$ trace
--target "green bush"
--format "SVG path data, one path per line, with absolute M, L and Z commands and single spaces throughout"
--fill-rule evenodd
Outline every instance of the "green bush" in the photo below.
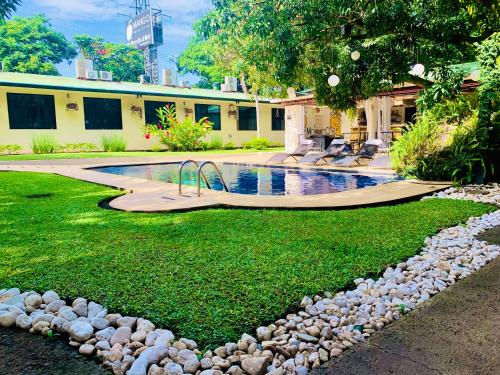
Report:
M 96 145 L 91 143 L 70 143 L 63 146 L 64 151 L 69 152 L 87 152 L 94 151 L 98 149 Z
M 14 154 L 19 152 L 23 149 L 22 148 L 20 145 L 16 144 L 7 144 L 5 145 L 0 145 L 0 153 Z
M 150 139 L 151 135 L 158 137 L 161 143 L 166 146 L 169 151 L 191 151 L 205 147 L 202 140 L 204 137 L 212 131 L 212 125 L 207 118 L 200 119 L 198 122 L 189 117 L 181 121 L 177 119 L 175 107 L 166 106 L 157 110 L 158 120 L 158 124 L 147 124 L 144 128 L 144 134 L 146 139 Z
M 266 138 L 260 137 L 262 138 L 255 137 L 248 142 L 242 143 L 242 147 L 246 149 L 253 149 L 262 150 L 271 147 L 271 142 Z
M 34 154 L 50 154 L 58 152 L 60 148 L 60 146 L 53 134 L 36 134 L 32 136 L 31 144 L 31 148 Z
M 208 148 L 211 150 L 219 150 L 223 149 L 223 142 L 222 137 L 221 137 L 217 135 L 212 137 L 208 145 Z
M 223 145 L 223 149 L 228 150 L 233 150 L 237 148 L 235 144 L 232 142 L 227 142 L 227 143 Z
M 406 177 L 427 180 L 450 180 L 458 184 L 475 182 L 478 177 L 484 175 L 485 167 L 485 129 L 478 126 L 477 112 L 474 108 L 475 98 L 462 98 L 438 105 L 423 113 L 412 128 L 395 141 L 391 149 L 391 160 L 394 168 L 397 172 Z
M 122 152 L 126 150 L 126 140 L 123 135 L 113 134 L 114 135 L 103 136 L 101 141 L 104 151 L 109 152 Z

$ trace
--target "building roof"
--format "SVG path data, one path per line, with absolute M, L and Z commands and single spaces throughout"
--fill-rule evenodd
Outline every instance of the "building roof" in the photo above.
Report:
M 243 93 L 237 92 L 224 92 L 217 90 L 194 88 L 176 87 L 126 82 L 92 81 L 88 80 L 83 80 L 70 77 L 53 76 L 5 72 L 0 72 L 0 86 L 36 88 L 69 91 L 97 92 L 106 93 L 140 95 L 162 96 L 173 98 L 199 99 L 238 102 L 254 102 L 252 97 Z M 259 102 L 269 103 L 270 99 L 261 98 Z

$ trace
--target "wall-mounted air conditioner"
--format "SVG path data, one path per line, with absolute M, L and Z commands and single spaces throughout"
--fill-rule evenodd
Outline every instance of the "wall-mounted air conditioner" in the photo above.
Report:
M 162 71 L 163 85 L 168 86 L 174 85 L 173 84 L 173 75 L 172 70 L 168 69 L 163 69 Z
M 94 70 L 89 70 L 88 68 L 85 72 L 85 79 L 90 80 L 97 80 L 99 79 L 99 75 L 98 71 Z
M 151 77 L 148 75 L 143 74 L 145 75 L 140 75 L 140 83 L 143 84 L 150 84 L 151 82 Z
M 108 81 L 112 81 L 112 72 L 106 71 L 99 71 L 99 76 L 101 80 Z
M 80 59 L 75 59 L 76 74 L 76 78 L 82 79 L 86 79 L 86 71 L 92 69 L 92 61 L 88 59 L 78 58 Z
M 181 85 L 179 86 L 186 88 L 191 88 L 191 86 L 189 82 L 190 81 L 181 81 Z
M 225 85 L 227 85 L 229 89 L 229 91 L 233 92 L 237 92 L 238 90 L 237 84 L 238 82 L 236 77 L 227 77 L 229 76 L 225 77 Z

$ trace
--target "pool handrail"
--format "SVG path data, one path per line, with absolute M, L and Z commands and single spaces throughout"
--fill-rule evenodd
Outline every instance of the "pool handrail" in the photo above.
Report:
M 199 164 L 197 161 L 190 159 L 189 159 L 182 162 L 179 168 L 179 195 L 182 195 L 182 171 L 185 165 L 192 163 L 196 165 L 197 168 L 199 168 Z M 202 174 L 202 176 L 208 188 L 210 189 L 210 185 L 208 181 L 208 180 L 204 174 Z
M 204 166 L 208 164 L 213 165 L 218 175 L 218 176 L 222 183 L 223 187 L 226 192 L 230 192 L 222 176 L 222 174 L 220 170 L 216 164 L 214 162 L 210 161 L 205 161 L 199 166 L 198 170 L 197 179 L 197 189 L 198 197 L 201 197 L 201 177 L 203 174 L 202 170 Z

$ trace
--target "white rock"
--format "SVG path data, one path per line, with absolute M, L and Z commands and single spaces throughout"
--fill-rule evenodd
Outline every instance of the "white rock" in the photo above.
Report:
M 118 343 L 122 345 L 124 345 L 130 342 L 131 334 L 132 336 L 132 331 L 130 327 L 119 327 L 114 333 L 110 340 L 110 345 L 114 345 Z
M 54 291 L 46 291 L 42 296 L 42 300 L 44 304 L 49 304 L 52 302 L 60 299 L 59 295 Z
M 267 357 L 253 357 L 251 358 L 247 358 L 245 359 L 241 362 L 243 370 L 245 370 L 248 374 L 253 375 L 260 375 L 265 373 L 266 372 L 266 368 L 269 362 L 269 358 Z
M 32 326 L 32 320 L 29 316 L 25 314 L 20 314 L 22 315 L 17 316 L 16 321 L 16 326 L 22 329 L 27 330 L 31 328 Z
M 68 333 L 72 339 L 79 342 L 83 342 L 89 339 L 93 335 L 94 331 L 92 325 L 86 322 L 82 321 L 73 321 L 69 329 Z
M 171 362 L 164 366 L 165 375 L 182 375 L 183 373 L 183 368 L 178 364 Z

